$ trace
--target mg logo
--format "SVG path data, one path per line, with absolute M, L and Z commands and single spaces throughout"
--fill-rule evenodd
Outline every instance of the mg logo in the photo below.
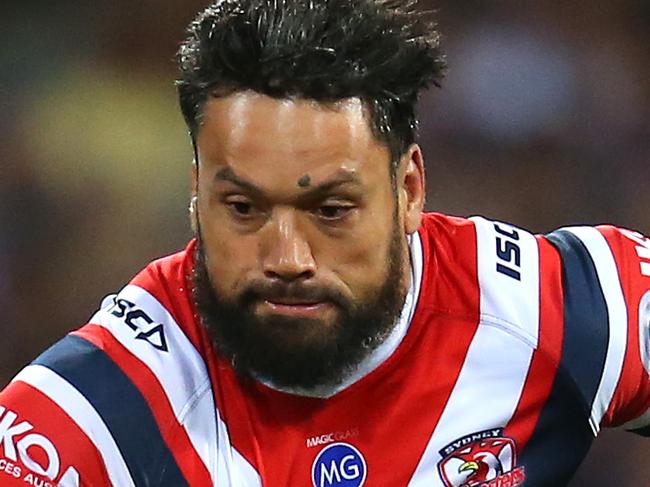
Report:
M 346 443 L 334 443 L 329 445 L 320 452 L 314 461 L 312 468 L 312 480 L 314 487 L 360 487 L 365 483 L 367 472 L 367 468 L 365 460 L 360 451 L 351 445 Z

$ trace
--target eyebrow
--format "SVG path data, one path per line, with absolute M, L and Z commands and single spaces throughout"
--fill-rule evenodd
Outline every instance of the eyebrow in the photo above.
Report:
M 361 181 L 357 174 L 348 170 L 340 169 L 335 176 L 316 185 L 308 190 L 301 193 L 300 198 L 309 198 L 324 193 L 326 193 L 344 184 L 352 184 L 361 185 Z M 256 195 L 263 195 L 264 191 L 253 183 L 237 175 L 229 166 L 218 171 L 215 177 L 215 181 L 226 181 L 236 185 Z

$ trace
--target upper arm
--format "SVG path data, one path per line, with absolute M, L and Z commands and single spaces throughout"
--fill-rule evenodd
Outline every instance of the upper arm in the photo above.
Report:
M 100 487 L 113 485 L 108 481 L 105 467 L 96 443 L 97 432 L 88 419 L 76 418 L 84 405 L 63 379 L 45 367 L 33 365 L 23 370 L 0 394 L 0 485 L 6 486 L 43 485 L 60 485 L 64 487 L 96 486 Z
M 124 309 L 102 309 L 92 318 L 94 322 L 70 334 L 49 349 L 18 375 L 0 397 L 0 457 L 19 466 L 20 473 L 34 470 L 54 486 L 65 479 L 64 487 L 132 487 L 136 485 L 185 486 L 192 479 L 202 485 L 212 484 L 213 451 L 216 444 L 215 410 L 207 372 L 200 356 L 163 308 L 142 289 L 128 285 L 123 294 Z M 15 424 L 23 425 L 11 430 L 3 438 L 3 427 L 11 428 Z M 35 437 L 40 443 L 28 449 Z M 2 476 L 0 462 L 0 485 L 6 485 Z M 137 301 L 145 295 L 145 303 Z
M 650 240 L 638 233 L 611 227 L 599 227 L 598 229 L 604 236 L 612 251 L 618 270 L 620 284 L 627 310 L 627 333 L 625 354 L 619 381 L 613 398 L 604 420 L 606 426 L 622 426 L 650 437 Z
M 564 332 L 581 345 L 574 350 L 567 373 L 571 377 L 579 396 L 588 412 L 592 428 L 596 433 L 600 427 L 623 425 L 642 434 L 647 434 L 650 423 L 650 362 L 648 357 L 650 316 L 650 258 L 650 244 L 642 235 L 608 226 L 595 227 L 573 227 L 557 231 L 547 237 L 558 250 L 562 261 L 562 288 L 564 299 Z

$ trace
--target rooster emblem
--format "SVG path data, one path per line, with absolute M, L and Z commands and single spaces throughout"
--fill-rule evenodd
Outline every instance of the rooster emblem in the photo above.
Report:
M 511 471 L 516 463 L 514 441 L 508 438 L 501 437 L 479 440 L 464 446 L 455 451 L 441 462 L 440 467 L 441 476 L 448 487 L 473 487 L 482 485 Z

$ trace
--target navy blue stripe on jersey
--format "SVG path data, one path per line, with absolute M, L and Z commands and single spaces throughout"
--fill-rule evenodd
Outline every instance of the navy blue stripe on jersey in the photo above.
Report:
M 559 230 L 546 237 L 560 252 L 563 267 L 564 327 L 562 350 L 559 367 L 548 399 L 542 410 L 532 435 L 521 456 L 521 464 L 525 466 L 527 482 L 534 482 L 531 486 L 565 485 L 583 460 L 594 438 L 589 422 L 592 405 L 597 393 L 605 363 L 609 338 L 609 318 L 605 299 L 592 258 L 580 240 L 570 232 Z M 560 464 L 557 469 L 548 469 L 549 459 Z
M 561 368 L 570 375 L 584 400 L 586 407 L 590 410 L 597 394 L 605 364 L 609 340 L 609 316 L 607 305 L 594 263 L 588 251 L 580 239 L 568 231 L 560 230 L 549 235 L 548 239 L 560 252 L 563 268 L 564 314 L 564 341 Z
M 588 422 L 589 415 L 581 401 L 577 400 L 574 382 L 560 369 L 557 374 L 550 394 L 541 412 L 532 435 L 519 458 L 518 464 L 525 467 L 526 487 L 566 486 L 588 453 L 594 437 Z
M 188 485 L 171 453 L 163 439 L 148 404 L 140 392 L 112 360 L 100 349 L 85 339 L 70 334 L 42 354 L 34 363 L 51 369 L 71 384 L 88 400 L 106 424 L 123 456 L 136 487 L 180 487 Z

